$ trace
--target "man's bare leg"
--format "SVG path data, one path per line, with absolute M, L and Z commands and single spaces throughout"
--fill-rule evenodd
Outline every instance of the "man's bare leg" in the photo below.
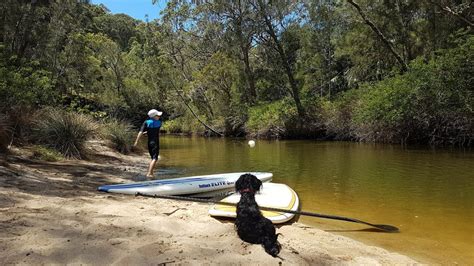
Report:
M 153 170 L 154 172 L 154 168 L 157 162 L 157 159 L 153 159 L 150 163 L 148 168 L 148 172 L 146 176 L 147 177 L 152 178 L 154 177 Z

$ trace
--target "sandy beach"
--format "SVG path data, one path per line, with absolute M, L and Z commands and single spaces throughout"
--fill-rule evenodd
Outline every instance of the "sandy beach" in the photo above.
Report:
M 145 172 L 148 158 L 144 155 L 122 155 L 114 152 L 99 142 L 92 142 L 88 160 L 66 160 L 58 162 L 45 162 L 33 159 L 27 149 L 14 148 L 8 156 L 0 157 L 0 264 L 136 264 L 140 265 L 157 264 L 251 264 L 274 265 L 280 264 L 299 265 L 410 265 L 419 264 L 411 258 L 315 228 L 296 222 L 278 226 L 277 232 L 282 234 L 279 239 L 283 247 L 279 258 L 274 258 L 265 253 L 261 246 L 245 243 L 237 237 L 232 221 L 219 220 L 208 216 L 208 204 L 175 201 L 96 192 L 96 187 L 105 184 L 131 182 L 138 175 Z

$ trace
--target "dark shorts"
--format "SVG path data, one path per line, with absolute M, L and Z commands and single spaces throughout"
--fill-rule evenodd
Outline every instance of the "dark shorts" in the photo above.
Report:
M 157 142 L 153 141 L 152 141 L 148 143 L 148 147 L 149 153 L 151 157 L 152 160 L 157 160 L 159 155 L 159 144 Z

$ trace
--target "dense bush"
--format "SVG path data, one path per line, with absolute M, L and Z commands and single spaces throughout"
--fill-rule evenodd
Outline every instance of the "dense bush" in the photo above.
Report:
M 55 109 L 45 109 L 40 114 L 41 118 L 36 121 L 34 128 L 34 137 L 37 142 L 46 146 L 47 147 L 55 149 L 68 158 L 80 158 L 84 156 L 85 152 L 85 142 L 93 137 L 97 130 L 97 125 L 91 117 L 81 114 L 77 114 Z
M 0 97 L 2 106 L 27 105 L 40 105 L 45 104 L 50 105 L 56 103 L 59 98 L 59 93 L 54 88 L 51 78 L 51 73 L 41 67 L 39 61 L 34 61 L 24 62 L 15 56 L 9 56 L 5 50 L 5 46 L 0 41 Z
M 62 104 L 65 109 L 70 112 L 78 113 L 82 114 L 89 115 L 97 119 L 101 119 L 109 115 L 106 111 L 109 111 L 109 108 L 103 103 L 98 102 L 93 99 L 90 99 L 90 95 L 85 94 L 83 95 L 76 93 L 71 93 L 70 95 L 66 95 L 62 97 Z
M 195 133 L 201 135 L 205 135 L 206 131 L 205 127 L 195 118 L 192 115 L 189 114 L 167 121 L 163 123 L 162 130 L 168 133 L 183 134 L 191 134 Z
M 297 115 L 297 111 L 294 105 L 289 99 L 286 99 L 270 103 L 258 105 L 249 109 L 249 118 L 246 124 L 246 133 L 253 137 L 274 138 L 286 137 L 287 133 L 287 124 L 296 119 Z
M 341 95 L 332 101 L 327 100 L 323 101 L 322 106 L 322 115 L 326 132 L 326 136 L 329 138 L 339 140 L 353 140 L 355 136 L 354 132 L 353 113 L 359 102 L 358 99 L 359 99 L 361 90 L 351 90 Z
M 172 120 L 166 122 L 168 123 L 163 124 L 162 130 L 166 131 L 168 133 L 176 134 L 183 133 L 182 128 L 182 123 L 180 118 L 179 118 Z
M 326 123 L 328 130 L 338 137 L 347 138 L 354 136 L 357 140 L 366 141 L 400 143 L 415 143 L 444 144 L 467 146 L 472 145 L 474 138 L 473 86 L 474 82 L 474 36 L 457 48 L 439 52 L 440 56 L 426 63 L 422 58 L 413 61 L 408 72 L 402 75 L 398 75 L 373 84 L 366 84 L 357 92 L 349 92 L 326 108 L 328 112 Z
M 111 119 L 105 123 L 105 125 L 102 129 L 102 134 L 105 138 L 109 140 L 113 148 L 123 154 L 128 154 L 131 150 L 131 146 L 133 143 L 135 135 L 135 131 L 133 129 L 132 125 L 124 121 L 119 120 L 115 119 Z

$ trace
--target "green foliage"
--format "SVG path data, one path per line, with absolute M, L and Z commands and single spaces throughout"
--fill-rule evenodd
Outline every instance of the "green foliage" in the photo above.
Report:
M 353 114 L 359 103 L 359 99 L 364 91 L 361 90 L 351 90 L 339 95 L 334 101 L 324 100 L 322 104 L 322 116 L 324 121 L 324 125 L 326 130 L 326 135 L 331 138 L 338 140 L 352 140 L 354 136 Z
M 68 158 L 82 158 L 85 154 L 85 142 L 94 137 L 94 135 L 97 131 L 97 125 L 91 117 L 81 114 L 70 113 L 59 109 L 51 109 L 49 108 L 42 111 L 40 115 L 40 119 L 37 120 L 34 127 L 34 137 L 37 142 L 47 147 L 55 149 Z
M 101 16 L 94 17 L 94 23 L 96 27 L 98 32 L 104 33 L 111 39 L 119 45 L 123 51 L 129 47 L 129 41 L 133 38 L 137 36 L 138 32 L 136 28 L 138 21 L 124 14 L 105 14 Z
M 119 93 L 123 86 L 124 70 L 121 51 L 118 45 L 104 34 L 84 33 L 75 33 L 70 35 L 68 42 L 60 56 L 63 66 L 64 75 L 59 77 L 59 82 L 69 91 L 77 93 L 100 93 L 107 89 L 113 89 Z
M 292 104 L 290 99 L 285 99 L 283 100 L 266 104 L 261 104 L 255 107 L 249 108 L 249 118 L 246 125 L 246 132 L 252 136 L 256 137 L 273 138 L 279 138 L 287 136 L 287 131 L 290 129 L 286 127 L 291 121 L 297 119 L 297 112 L 295 106 Z
M 136 132 L 133 129 L 132 125 L 127 122 L 115 119 L 110 119 L 109 121 L 105 122 L 105 125 L 101 129 L 101 135 L 105 136 L 105 138 L 109 140 L 111 144 L 112 148 L 113 148 L 121 153 L 126 154 L 130 153 Z
M 36 145 L 32 147 L 33 154 L 32 155 L 33 159 L 36 159 L 50 162 L 54 162 L 62 160 L 63 158 L 62 154 L 55 150 L 44 146 L 38 145 Z
M 213 125 L 217 131 L 224 132 L 228 135 L 234 135 L 239 133 L 244 122 L 243 113 L 244 106 L 240 102 L 242 92 L 238 89 L 243 87 L 239 82 L 238 69 L 235 60 L 223 53 L 218 52 L 212 55 L 208 62 L 201 71 L 194 74 L 195 79 L 191 86 L 193 102 Z
M 38 61 L 33 61 L 23 64 L 14 56 L 9 58 L 0 42 L 0 98 L 4 106 L 25 105 L 49 105 L 58 102 L 58 93 L 54 90 L 53 83 L 50 77 L 51 73 L 43 69 L 40 65 Z
M 421 59 L 414 61 L 410 66 L 410 71 L 403 75 L 399 75 L 368 86 L 365 93 L 359 99 L 360 103 L 354 113 L 355 130 L 358 139 L 370 141 L 397 142 L 412 142 L 437 144 L 468 145 L 472 142 L 474 135 L 472 118 L 474 114 L 472 105 L 473 101 L 472 89 L 474 69 L 471 63 L 474 58 L 474 37 L 470 36 L 459 48 L 442 51 L 443 55 L 426 63 Z
M 180 118 L 175 118 L 177 119 L 170 120 L 165 123 L 162 127 L 162 130 L 168 133 L 176 134 L 183 133 L 184 133 L 183 130 L 182 126 L 183 126 L 182 120 L 184 119 Z
M 137 79 L 127 78 L 124 82 L 125 86 L 123 89 L 120 99 L 116 94 L 116 98 L 112 96 L 115 93 L 111 92 L 110 95 L 113 97 L 109 97 L 110 100 L 115 98 L 116 102 L 111 104 L 111 106 L 118 106 L 122 105 L 126 109 L 129 114 L 129 118 L 137 117 L 141 117 L 152 107 L 158 108 L 162 109 L 161 105 L 163 96 L 161 91 L 149 86 L 141 79 Z
M 205 127 L 196 120 L 192 115 L 188 114 L 187 115 L 176 118 L 172 120 L 167 121 L 163 123 L 162 130 L 169 133 L 190 135 L 196 133 L 201 135 L 205 133 Z
M 87 94 L 82 95 L 73 93 L 73 94 L 63 97 L 62 102 L 63 105 L 67 111 L 72 112 L 89 115 L 97 119 L 103 118 L 107 116 L 107 112 L 105 112 L 103 107 L 104 103 L 103 101 L 98 102 L 92 99 L 89 99 Z
M 152 26 L 144 29 L 142 24 L 139 28 L 143 34 L 146 32 L 144 44 L 134 40 L 131 46 L 130 51 L 123 55 L 124 70 L 126 74 L 123 79 L 123 87 L 119 93 L 109 89 L 101 98 L 105 100 L 112 99 L 116 102 L 110 104 L 111 107 L 115 106 L 120 107 L 122 114 L 116 113 L 122 117 L 132 120 L 137 120 L 141 119 L 146 111 L 153 107 L 164 110 L 171 109 L 170 105 L 174 106 L 179 104 L 170 91 L 171 78 L 180 73 L 174 73 L 170 75 L 171 70 L 168 64 L 161 54 L 161 50 L 157 43 L 161 41 L 161 37 L 158 30 L 151 32 Z
M 356 132 L 358 139 L 365 141 L 388 142 L 404 142 L 406 136 L 410 133 L 408 130 L 410 125 L 403 123 L 407 120 L 413 106 L 414 100 L 410 88 L 410 84 L 404 78 L 396 77 L 376 84 L 368 90 L 369 92 L 361 97 L 361 101 L 360 108 L 356 109 L 354 120 L 357 128 Z
M 51 82 L 48 77 L 48 73 L 42 70 L 36 70 L 36 71 L 29 67 L 22 67 L 14 72 L 9 70 L 8 68 L 0 68 L 0 98 L 4 99 L 4 102 L 7 106 L 16 104 L 27 105 L 44 105 L 57 102 L 58 98 L 57 93 L 53 90 Z
M 31 119 L 26 116 L 39 107 L 50 106 L 98 118 L 111 117 L 133 121 L 141 120 L 150 107 L 165 111 L 164 119 L 175 118 L 164 126 L 169 132 L 208 134 L 208 130 L 195 117 L 227 136 L 240 136 L 246 133 L 264 137 L 307 138 L 325 137 L 368 141 L 471 145 L 473 136 L 472 113 L 472 26 L 472 9 L 467 1 L 379 1 L 357 0 L 371 27 L 349 1 L 256 2 L 248 1 L 169 1 L 161 19 L 150 23 L 137 20 L 123 14 L 113 15 L 102 5 L 95 5 L 87 1 L 22 1 L 4 0 L 0 6 L 2 26 L 0 30 L 0 101 L 2 112 L 8 114 L 8 122 L 12 127 L 15 144 L 30 140 Z M 116 145 L 126 153 L 126 125 L 118 126 Z

